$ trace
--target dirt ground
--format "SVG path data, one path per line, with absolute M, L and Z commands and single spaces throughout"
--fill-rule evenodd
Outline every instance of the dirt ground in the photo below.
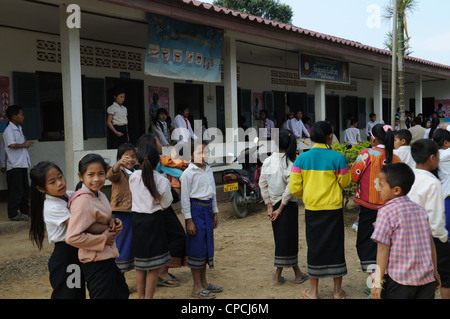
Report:
M 235 218 L 230 204 L 227 200 L 219 203 L 219 226 L 215 231 L 215 268 L 206 270 L 210 282 L 224 287 L 224 292 L 217 294 L 217 299 L 300 299 L 302 291 L 309 287 L 309 280 L 300 285 L 295 283 L 293 269 L 284 269 L 283 274 L 286 280 L 285 285 L 274 287 L 272 283 L 274 270 L 273 263 L 274 245 L 272 229 L 264 210 L 264 206 L 256 204 L 251 207 L 249 215 L 242 219 Z M 52 291 L 48 278 L 47 262 L 53 247 L 46 242 L 41 252 L 29 242 L 27 230 L 18 233 L 0 236 L 0 299 L 49 299 Z M 356 233 L 351 227 L 357 216 L 355 208 L 345 213 L 345 227 L 346 258 L 348 273 L 343 280 L 343 288 L 347 295 L 347 299 L 364 299 L 368 297 L 364 291 L 367 275 L 361 271 L 355 247 Z M 158 287 L 155 293 L 155 299 L 189 299 L 192 287 L 192 277 L 189 269 L 185 267 L 169 271 L 180 281 L 181 285 L 174 288 Z M 306 271 L 306 253 L 307 249 L 305 240 L 304 209 L 300 206 L 299 211 L 300 236 L 299 241 L 299 265 L 302 271 Z M 324 299 L 333 299 L 333 278 L 326 278 L 319 281 L 319 298 Z M 131 292 L 130 299 L 137 298 L 135 283 L 135 272 L 131 271 L 125 274 Z M 184 222 L 181 213 L 178 213 L 179 218 Z

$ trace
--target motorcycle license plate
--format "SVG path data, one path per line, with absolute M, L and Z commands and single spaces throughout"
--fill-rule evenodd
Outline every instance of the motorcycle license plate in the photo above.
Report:
M 229 192 L 238 190 L 238 183 L 232 183 L 230 184 L 225 184 L 224 187 L 224 192 Z

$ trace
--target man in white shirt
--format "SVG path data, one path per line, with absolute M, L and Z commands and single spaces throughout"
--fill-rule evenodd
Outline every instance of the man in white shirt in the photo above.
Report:
M 271 120 L 267 118 L 267 114 L 265 110 L 261 110 L 259 114 L 260 121 L 258 123 L 258 130 L 259 138 L 261 139 L 265 139 L 269 140 L 271 137 L 271 129 L 275 127 L 274 122 Z
M 371 135 L 372 130 L 375 125 L 379 123 L 376 121 L 377 117 L 375 113 L 371 113 L 369 116 L 369 120 L 370 119 L 366 126 L 366 132 L 367 140 L 370 141 Z
M 10 121 L 3 134 L 3 138 L 6 154 L 6 172 L 8 191 L 8 217 L 12 220 L 19 221 L 28 220 L 29 210 L 29 195 L 28 172 L 27 170 L 30 166 L 30 158 L 27 149 L 35 143 L 27 141 L 22 131 L 22 124 L 24 120 L 24 116 L 22 108 L 16 105 L 10 105 L 6 111 L 6 115 Z
M 356 127 L 358 127 L 358 122 L 355 120 L 353 120 L 351 126 L 345 130 L 344 135 L 344 144 L 349 143 L 349 146 L 352 147 L 360 142 L 361 142 L 360 134 L 360 130 Z
M 289 122 L 289 127 L 296 137 L 298 139 L 302 137 L 302 131 L 305 136 L 309 138 L 310 136 L 309 132 L 308 131 L 303 123 L 301 119 L 302 117 L 302 111 L 297 111 L 295 114 L 294 118 L 292 118 Z

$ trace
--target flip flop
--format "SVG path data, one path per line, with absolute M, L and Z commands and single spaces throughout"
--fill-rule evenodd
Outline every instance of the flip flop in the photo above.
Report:
M 196 292 L 192 291 L 191 293 L 191 297 L 203 299 L 213 299 L 217 297 L 208 290 L 206 289 L 203 290 L 199 292 Z
M 210 283 L 206 289 L 210 291 L 210 292 L 217 293 L 223 292 L 224 288 L 222 287 L 218 287 L 217 285 L 213 284 Z
M 276 286 L 280 286 L 284 284 L 285 282 L 285 278 L 281 276 L 280 279 L 280 280 L 277 284 L 274 279 L 273 281 L 273 285 Z
M 173 278 L 169 278 L 164 280 L 158 277 L 158 282 L 156 283 L 160 286 L 171 287 L 176 287 L 180 286 L 180 283 L 176 280 Z M 174 283 L 171 283 L 172 282 Z
M 309 279 L 309 275 L 308 274 L 304 274 L 302 278 L 299 280 L 295 280 L 295 283 L 300 284 L 304 282 Z
M 302 297 L 305 299 L 316 299 L 311 297 L 307 294 L 307 291 L 309 291 L 309 289 L 305 289 L 302 293 Z
M 340 296 L 337 297 L 335 296 L 334 295 L 334 299 L 346 299 L 346 294 L 344 290 L 342 290 Z

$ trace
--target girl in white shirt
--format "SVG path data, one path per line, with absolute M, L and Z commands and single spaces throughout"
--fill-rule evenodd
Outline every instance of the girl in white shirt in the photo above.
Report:
M 209 152 L 206 141 L 202 141 L 202 143 L 191 143 L 191 162 L 180 178 L 181 186 L 181 207 L 186 223 L 186 251 L 188 258 L 188 266 L 191 270 L 193 279 L 193 288 L 191 296 L 197 298 L 211 299 L 216 297 L 214 293 L 222 292 L 224 288 L 207 282 L 206 275 L 206 265 L 208 264 L 210 268 L 214 268 L 214 236 L 213 231 L 218 225 L 218 210 L 216 198 L 216 188 L 212 171 L 210 167 L 207 163 Z
M 132 210 L 134 213 L 132 217 L 132 224 L 135 260 L 136 278 L 137 291 L 139 299 L 151 299 L 153 298 L 160 270 L 170 261 L 170 257 L 169 248 L 166 235 L 163 211 L 169 207 L 173 200 L 169 180 L 155 170 L 159 162 L 159 152 L 156 147 L 147 143 L 138 145 L 137 152 L 138 161 L 141 166 L 142 170 L 138 170 L 132 173 L 129 179 L 130 186 L 130 190 L 132 194 Z
M 296 158 L 296 139 L 294 134 L 286 130 L 281 130 L 279 134 L 279 152 L 275 152 L 264 161 L 259 182 L 262 196 L 266 205 L 269 219 L 272 223 L 275 245 L 274 267 L 277 267 L 274 275 L 273 284 L 277 286 L 282 285 L 286 280 L 281 276 L 283 268 L 292 267 L 294 271 L 296 283 L 302 283 L 309 277 L 301 271 L 298 265 L 298 212 L 297 199 L 289 193 L 289 178 L 292 166 Z
M 31 225 L 29 234 L 30 238 L 37 246 L 41 250 L 43 246 L 43 242 L 46 227 L 49 243 L 55 245 L 53 252 L 48 262 L 50 283 L 53 289 L 51 299 L 86 299 L 85 282 L 80 270 L 79 286 L 72 288 L 67 285 L 67 279 L 74 274 L 68 271 L 68 265 L 76 265 L 80 266 L 80 262 L 78 258 L 78 249 L 65 243 L 65 238 L 67 226 L 70 216 L 70 212 L 67 206 L 69 198 L 73 193 L 73 191 L 67 191 L 65 179 L 60 168 L 56 164 L 49 162 L 40 162 L 30 170 L 31 186 Z

